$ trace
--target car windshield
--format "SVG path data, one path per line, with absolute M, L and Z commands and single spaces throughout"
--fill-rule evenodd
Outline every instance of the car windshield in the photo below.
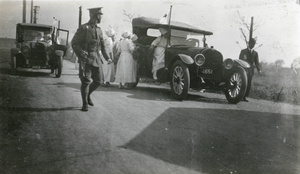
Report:
M 51 31 L 50 29 L 44 30 L 46 29 L 42 29 L 36 30 L 38 29 L 34 29 L 28 28 L 30 29 L 25 28 L 20 31 L 19 35 L 21 35 L 23 39 L 23 41 L 38 41 L 51 40 Z
M 171 29 L 171 42 L 170 42 L 172 46 L 188 46 L 197 47 L 201 46 L 200 43 L 201 45 L 200 41 L 203 39 L 204 35 L 202 34 L 191 32 L 179 30 L 173 29 Z M 158 29 L 148 29 L 147 34 L 149 36 L 156 37 L 160 36 L 160 33 Z

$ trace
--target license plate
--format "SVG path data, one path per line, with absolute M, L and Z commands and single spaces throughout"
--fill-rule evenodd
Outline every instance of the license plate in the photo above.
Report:
M 209 68 L 201 68 L 200 71 L 202 74 L 209 75 L 213 74 L 213 69 Z
M 32 66 L 33 69 L 40 69 L 40 66 Z

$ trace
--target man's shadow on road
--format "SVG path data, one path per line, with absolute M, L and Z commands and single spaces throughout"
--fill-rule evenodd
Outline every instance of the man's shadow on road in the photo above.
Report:
M 148 100 L 167 101 L 182 101 L 180 100 L 174 99 L 171 93 L 171 89 L 167 87 L 163 86 L 155 85 L 141 85 L 134 88 L 122 89 L 118 88 L 118 85 L 114 84 L 109 87 L 106 87 L 102 86 L 98 87 L 96 91 L 107 92 L 117 92 L 126 93 L 130 94 L 126 97 L 141 100 Z M 189 92 L 185 100 L 186 101 L 195 101 L 209 103 L 228 104 L 227 100 L 226 99 L 211 97 L 213 98 L 202 96 L 200 92 L 196 93 L 197 92 Z M 80 90 L 80 83 L 67 83 L 57 82 L 59 83 L 51 84 L 45 84 L 48 85 L 56 85 L 59 87 L 66 87 L 73 88 L 79 90 Z
M 40 69 L 42 70 L 26 69 L 25 68 L 21 70 L 18 70 L 14 76 L 27 77 L 32 77 L 36 78 L 40 77 L 47 78 L 54 78 L 55 76 L 54 74 L 49 71 L 51 70 Z M 0 74 L 11 75 L 12 75 L 11 73 L 11 69 L 9 68 L 0 68 Z
M 61 111 L 76 110 L 76 109 L 80 110 L 80 108 L 78 107 L 72 107 L 56 108 L 42 108 L 26 107 L 22 107 L 6 106 L 0 106 L 0 110 L 2 110 L 12 112 L 44 112 L 51 111 L 49 112 L 54 111 Z

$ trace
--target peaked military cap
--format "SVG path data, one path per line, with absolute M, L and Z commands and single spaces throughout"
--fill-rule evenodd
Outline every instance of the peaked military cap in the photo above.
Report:
M 102 14 L 100 15 L 104 14 L 102 12 L 102 7 L 97 7 L 95 8 L 90 8 L 88 9 L 90 14 Z

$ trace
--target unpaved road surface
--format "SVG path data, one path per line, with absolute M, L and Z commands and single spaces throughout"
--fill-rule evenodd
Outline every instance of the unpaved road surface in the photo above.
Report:
M 9 57 L 2 54 L 0 58 L 0 174 L 29 173 L 106 174 L 210 174 L 223 173 L 230 174 L 234 173 L 247 174 L 300 174 L 300 106 L 251 99 L 249 103 L 241 102 L 236 105 L 228 104 L 224 95 L 205 93 L 191 92 L 186 101 L 179 101 L 173 100 L 166 85 L 157 85 L 141 83 L 134 89 L 118 89 L 117 84 L 110 87 L 100 87 L 93 94 L 94 107 L 90 107 L 88 112 L 81 112 L 80 82 L 73 63 L 65 61 L 61 78 L 56 78 L 46 70 L 34 70 L 23 72 L 17 76 L 10 75 L 9 62 Z

